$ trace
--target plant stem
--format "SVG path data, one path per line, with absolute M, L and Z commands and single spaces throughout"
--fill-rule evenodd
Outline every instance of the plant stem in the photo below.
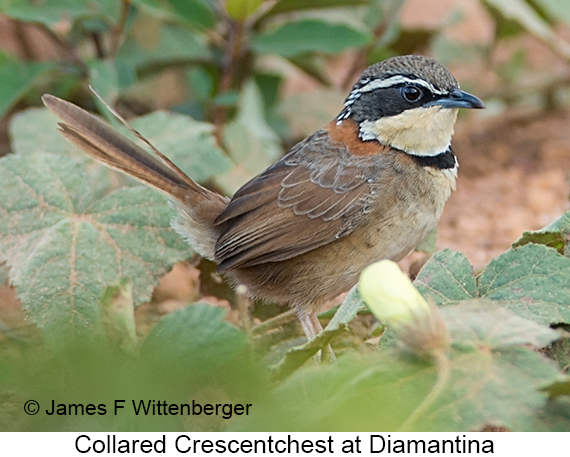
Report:
M 439 349 L 433 355 L 436 366 L 437 374 L 437 378 L 432 388 L 428 394 L 418 406 L 408 417 L 399 428 L 398 431 L 410 431 L 419 417 L 427 411 L 440 396 L 448 384 L 451 370 L 448 356 L 447 356 L 446 351 Z
M 257 326 L 253 327 L 252 331 L 253 335 L 259 335 L 271 329 L 281 326 L 286 323 L 292 321 L 296 316 L 295 310 L 289 310 L 274 317 L 266 320 Z
M 94 32 L 90 34 L 90 36 L 94 46 L 96 55 L 98 59 L 105 59 L 106 55 L 103 44 L 101 34 L 98 32 Z
M 78 55 L 73 47 L 66 42 L 62 39 L 52 30 L 48 27 L 44 25 L 39 25 L 39 27 L 48 38 L 67 54 L 71 62 L 77 66 L 81 73 L 81 78 L 86 78 L 88 74 L 87 68 L 85 64 Z
M 244 24 L 228 18 L 229 32 L 229 37 L 224 58 L 222 73 L 218 89 L 218 95 L 224 94 L 231 88 L 234 77 L 237 62 L 240 58 L 242 54 L 243 39 L 244 33 Z M 215 109 L 213 122 L 215 126 L 215 134 L 218 144 L 222 145 L 222 128 L 225 122 L 227 114 L 227 108 L 224 106 L 217 106 Z
M 115 58 L 118 51 L 126 23 L 131 4 L 131 0 L 122 0 L 121 5 L 121 13 L 119 21 L 117 25 L 113 29 L 111 39 L 110 49 L 110 53 L 109 53 L 112 58 Z

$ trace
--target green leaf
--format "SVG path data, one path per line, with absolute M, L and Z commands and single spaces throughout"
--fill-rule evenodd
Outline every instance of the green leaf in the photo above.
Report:
M 95 2 L 88 0 L 51 0 L 38 2 L 34 0 L 0 0 L 0 12 L 23 22 L 36 22 L 45 25 L 51 29 L 57 28 L 57 25 L 65 21 L 74 21 L 81 18 L 101 17 L 115 24 L 119 16 L 120 6 L 120 2 L 113 0 L 99 0 Z
M 138 182 L 105 166 L 100 165 L 91 159 L 74 145 L 63 138 L 58 132 L 56 126 L 56 117 L 46 108 L 34 108 L 20 112 L 14 116 L 9 126 L 12 150 L 15 154 L 28 155 L 36 153 L 48 153 L 72 157 L 83 164 L 86 169 L 88 178 L 88 185 L 91 191 L 91 198 L 101 198 L 112 190 L 121 186 L 138 184 Z
M 359 311 L 367 309 L 357 288 L 355 285 L 349 292 L 332 319 L 331 320 L 324 331 L 330 331 L 335 330 L 344 324 L 347 324 L 352 321 Z
M 431 390 L 438 374 L 435 365 L 398 355 L 398 351 L 389 350 L 372 356 L 348 356 L 340 359 L 338 365 L 300 370 L 287 379 L 264 399 L 256 404 L 256 416 L 238 419 L 232 428 L 237 431 L 275 431 L 279 430 L 298 431 L 396 431 L 418 407 Z M 450 355 L 450 374 L 444 388 L 429 409 L 419 416 L 412 427 L 413 431 L 458 431 L 477 430 L 488 424 L 502 425 L 513 431 L 539 430 L 536 420 L 547 404 L 547 396 L 536 389 L 558 377 L 558 372 L 548 360 L 529 349 L 517 347 L 502 351 L 489 352 L 486 348 L 469 352 L 452 351 Z M 568 427 L 570 422 L 567 418 L 558 428 Z M 383 414 L 377 413 L 380 406 Z
M 544 348 L 543 353 L 551 359 L 556 361 L 563 372 L 567 372 L 570 367 L 570 333 L 568 333 L 569 325 L 555 326 L 557 330 L 562 332 L 561 338 Z
M 234 163 L 217 145 L 213 133 L 213 125 L 199 122 L 185 115 L 161 111 L 157 111 L 129 121 L 131 125 L 150 141 L 164 154 L 170 158 L 186 173 L 195 180 L 203 182 L 230 169 Z M 101 191 L 107 191 L 113 180 L 121 185 L 139 183 L 131 179 L 119 178 L 123 175 L 95 163 L 60 135 L 55 127 L 55 117 L 48 109 L 30 109 L 16 115 L 10 127 L 13 151 L 20 154 L 30 154 L 34 152 L 45 152 L 70 155 L 87 162 L 88 172 L 92 175 L 91 182 L 92 186 L 101 188 Z M 123 127 L 120 131 L 128 136 L 131 134 Z
M 4 184 L 1 191 L 0 248 L 10 267 L 10 279 L 15 286 L 30 318 L 42 331 L 48 341 L 56 343 L 83 335 L 92 335 L 101 332 L 102 315 L 98 303 L 108 287 L 116 283 L 118 278 L 128 278 L 132 283 L 134 304 L 138 305 L 150 299 L 153 288 L 173 263 L 188 258 L 191 252 L 186 244 L 169 228 L 173 212 L 163 195 L 151 189 L 141 187 L 120 189 L 104 197 L 94 198 L 90 187 L 85 163 L 69 157 L 42 153 L 22 155 L 10 155 L 0 160 L 0 181 Z
M 360 30 L 345 24 L 335 24 L 316 20 L 308 19 L 284 24 L 253 37 L 252 46 L 256 52 L 276 54 L 287 57 L 291 57 L 301 54 L 311 52 L 338 53 L 348 48 L 362 46 L 370 42 L 372 38 L 370 32 Z
M 565 379 L 556 381 L 540 388 L 541 391 L 546 393 L 551 397 L 570 396 L 570 377 Z
M 198 0 L 168 0 L 168 2 L 174 9 L 178 15 L 190 24 L 199 25 L 208 28 L 212 28 L 216 24 L 215 15 L 215 6 L 210 3 L 212 2 L 205 2 Z
M 327 67 L 327 63 L 326 56 L 321 54 L 316 54 L 302 54 L 292 57 L 288 57 L 288 61 L 293 65 L 321 84 L 323 86 L 327 87 L 332 85 L 329 70 Z M 311 92 L 303 95 L 313 94 Z M 345 93 L 340 94 L 346 97 Z
M 213 135 L 214 127 L 210 124 L 197 121 L 185 115 L 161 111 L 157 111 L 148 115 L 131 120 L 131 125 L 142 134 L 164 154 L 174 161 L 181 169 L 193 179 L 203 182 L 219 174 L 230 170 L 233 165 L 232 160 L 219 148 Z
M 229 154 L 237 165 L 233 170 L 217 178 L 216 182 L 231 194 L 244 183 L 274 163 L 281 155 L 282 150 L 278 136 L 270 127 L 265 120 L 263 100 L 260 91 L 254 81 L 250 80 L 245 85 L 240 95 L 237 117 L 223 129 L 224 143 Z
M 124 351 L 131 354 L 137 354 L 139 345 L 136 332 L 136 328 L 132 292 L 132 284 L 124 279 L 120 279 L 117 284 L 108 288 L 101 299 L 101 307 L 105 332 L 111 341 L 118 347 Z
M 479 278 L 479 296 L 487 298 L 509 308 L 520 316 L 545 324 L 570 322 L 570 259 L 559 254 L 553 249 L 539 244 L 529 244 L 518 248 L 512 249 L 492 260 Z
M 490 350 L 503 349 L 513 346 L 522 345 L 532 345 L 540 349 L 560 337 L 560 333 L 530 320 L 525 319 L 487 299 L 476 299 L 463 302 L 459 305 L 444 307 L 440 310 L 448 328 L 453 343 L 461 347 L 470 346 L 474 348 L 481 348 L 486 347 Z
M 0 85 L 0 118 L 19 100 L 33 87 L 51 71 L 55 68 L 54 62 L 34 62 L 28 63 L 14 60 L 5 56 L 0 52 L 0 81 L 3 81 Z
M 568 7 L 568 3 L 564 0 L 536 0 L 536 4 L 543 8 L 547 12 L 549 17 L 554 21 L 563 21 L 570 24 L 570 10 Z
M 446 249 L 435 253 L 420 271 L 414 282 L 415 287 L 427 298 L 430 297 L 438 304 L 451 304 L 476 297 L 477 285 L 473 273 L 473 269 L 468 260 L 463 254 Z
M 243 21 L 256 11 L 263 2 L 263 0 L 226 0 L 225 4 L 228 15 L 232 18 L 238 21 Z
M 215 6 L 211 1 L 193 0 L 132 0 L 134 4 L 142 6 L 149 14 L 155 17 L 170 21 L 183 21 L 188 24 L 202 28 L 212 28 L 215 24 Z
M 229 360 L 242 352 L 246 347 L 246 337 L 241 331 L 224 321 L 227 311 L 221 308 L 199 303 L 189 306 L 170 314 L 163 316 L 155 326 L 145 340 L 141 349 L 142 355 L 167 365 L 183 367 L 194 374 L 198 371 L 212 372 L 224 366 Z
M 191 92 L 193 98 L 203 103 L 206 103 L 210 101 L 214 87 L 214 83 L 212 75 L 207 72 L 204 68 L 190 68 L 185 71 L 186 79 L 190 88 Z
M 88 67 L 89 71 L 89 78 L 90 84 L 109 104 L 114 104 L 119 94 L 119 87 L 118 74 L 114 62 L 108 61 L 97 60 L 89 63 Z
M 287 350 L 284 356 L 278 363 L 271 367 L 271 375 L 274 380 L 278 380 L 284 378 L 292 373 L 306 362 L 321 350 L 329 350 L 326 349 L 333 338 L 345 332 L 348 328 L 346 324 L 342 324 L 331 330 L 324 330 L 312 339 L 303 344 Z
M 570 212 L 567 212 L 559 218 L 540 230 L 524 232 L 520 239 L 513 243 L 512 247 L 514 248 L 525 245 L 529 243 L 533 243 L 542 244 L 553 248 L 562 254 L 568 254 L 566 247 L 570 233 Z
M 269 14 L 275 14 L 287 12 L 299 11 L 307 9 L 315 9 L 336 7 L 343 6 L 355 6 L 361 4 L 367 4 L 368 0 L 280 0 L 270 9 Z
M 208 60 L 211 56 L 205 36 L 197 31 L 175 25 L 158 23 L 150 19 L 141 19 L 135 23 L 134 27 L 139 33 L 130 33 L 119 49 L 116 59 L 123 64 L 135 68 L 154 67 L 158 65 L 165 65 L 196 60 Z
M 505 309 L 482 302 L 473 302 L 467 305 L 461 304 L 441 310 L 451 335 L 453 346 L 448 354 L 449 376 L 437 369 L 437 365 L 429 360 L 419 360 L 401 351 L 388 349 L 373 355 L 353 355 L 340 358 L 337 365 L 301 369 L 286 380 L 257 405 L 256 416 L 241 419 L 234 426 L 236 430 L 353 431 L 393 431 L 399 429 L 418 408 L 432 390 L 437 377 L 444 384 L 428 408 L 422 411 L 412 425 L 413 430 L 426 431 L 477 430 L 488 424 L 502 425 L 514 431 L 545 429 L 546 425 L 539 420 L 547 404 L 547 396 L 536 389 L 559 378 L 559 373 L 552 362 L 525 346 L 530 343 L 541 345 L 557 337 L 557 333 L 541 325 L 524 320 Z M 557 428 L 569 427 L 570 421 L 566 418 Z M 378 414 L 379 405 L 383 414 Z
M 71 155 L 76 154 L 77 149 L 74 145 L 67 141 L 58 133 L 55 121 L 56 117 L 46 108 L 32 108 L 18 113 L 13 117 L 9 127 L 12 151 L 16 154 L 32 154 L 38 152 Z
M 478 297 L 488 299 L 513 311 L 520 316 L 542 324 L 561 323 L 569 322 L 570 316 L 570 258 L 560 255 L 553 249 L 542 245 L 530 243 L 521 247 L 511 249 L 493 260 L 475 281 L 471 267 L 464 255 L 447 249 L 436 253 L 424 266 L 418 275 L 414 283 L 418 289 L 426 298 L 430 297 L 438 304 L 454 304 L 460 301 Z

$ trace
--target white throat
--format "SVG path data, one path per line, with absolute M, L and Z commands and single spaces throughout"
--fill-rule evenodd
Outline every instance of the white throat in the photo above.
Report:
M 360 137 L 364 140 L 376 140 L 383 144 L 389 145 L 408 153 L 419 156 L 434 156 L 444 152 L 449 148 L 454 131 L 454 127 L 457 116 L 458 109 L 451 109 L 438 106 L 423 108 L 423 107 L 407 110 L 395 116 L 384 117 L 374 121 L 363 121 L 360 125 Z

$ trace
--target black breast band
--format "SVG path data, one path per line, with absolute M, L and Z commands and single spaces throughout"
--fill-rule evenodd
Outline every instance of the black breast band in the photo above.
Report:
M 438 169 L 448 169 L 455 168 L 456 164 L 455 154 L 450 147 L 447 151 L 434 156 L 420 156 L 416 155 L 408 154 L 418 165 L 426 167 L 432 167 Z

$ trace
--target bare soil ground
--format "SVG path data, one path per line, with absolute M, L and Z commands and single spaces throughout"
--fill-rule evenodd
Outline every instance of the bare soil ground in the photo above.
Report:
M 471 117 L 459 123 L 453 145 L 459 159 L 460 165 L 457 189 L 447 204 L 439 226 L 438 249 L 446 247 L 465 253 L 477 270 L 482 268 L 494 257 L 505 251 L 524 231 L 538 229 L 548 224 L 570 208 L 569 200 L 570 154 L 570 113 L 565 110 L 552 112 L 514 113 L 498 118 L 479 120 Z

